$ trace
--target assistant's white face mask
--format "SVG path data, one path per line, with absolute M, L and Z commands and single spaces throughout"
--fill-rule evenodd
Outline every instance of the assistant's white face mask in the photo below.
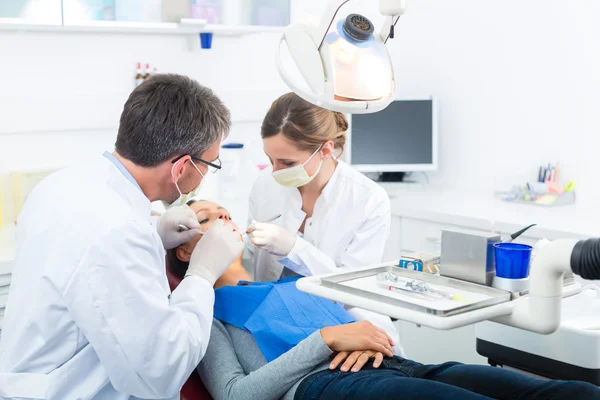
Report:
M 322 145 L 302 164 L 284 169 L 279 170 L 272 173 L 273 178 L 280 184 L 287 187 L 298 187 L 303 186 L 311 182 L 319 173 L 323 160 L 319 164 L 317 171 L 310 177 L 304 167 L 321 149 Z
M 169 204 L 165 204 L 165 208 L 179 206 L 186 204 L 188 201 L 197 196 L 205 179 L 205 176 L 193 162 L 191 159 L 190 162 L 194 167 L 198 171 L 202 177 L 202 179 L 196 188 L 195 188 L 187 194 L 183 194 L 178 185 L 176 181 L 174 183 L 180 195 L 173 203 Z M 172 171 L 173 176 L 173 170 L 175 166 L 173 164 Z

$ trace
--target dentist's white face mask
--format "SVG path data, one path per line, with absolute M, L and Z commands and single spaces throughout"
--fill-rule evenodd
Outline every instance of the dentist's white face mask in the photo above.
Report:
M 195 188 L 187 194 L 183 194 L 178 185 L 176 181 L 174 183 L 180 195 L 173 203 L 169 204 L 165 204 L 165 207 L 171 207 L 180 206 L 186 204 L 188 201 L 197 196 L 203 183 L 205 179 L 205 176 L 194 163 L 191 159 L 190 162 L 202 177 L 202 179 L 196 188 Z M 176 165 L 173 165 L 172 170 L 172 176 L 173 174 L 173 169 Z
M 279 170 L 272 173 L 273 178 L 280 184 L 287 187 L 298 187 L 303 186 L 311 182 L 319 173 L 323 160 L 319 164 L 317 171 L 310 177 L 304 167 L 321 149 L 322 145 L 302 164 L 288 168 Z

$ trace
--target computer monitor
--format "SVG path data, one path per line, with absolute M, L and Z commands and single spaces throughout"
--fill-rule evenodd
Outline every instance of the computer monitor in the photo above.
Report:
M 396 100 L 383 110 L 372 114 L 357 114 L 351 116 L 348 137 L 349 142 L 347 160 L 353 167 L 362 172 L 372 172 L 389 173 L 436 170 L 438 161 L 437 156 L 438 142 L 436 109 L 434 98 L 420 99 Z

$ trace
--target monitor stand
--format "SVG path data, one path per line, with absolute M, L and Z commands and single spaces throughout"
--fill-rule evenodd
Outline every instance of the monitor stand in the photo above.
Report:
M 404 182 L 405 178 L 407 177 L 407 173 L 403 172 L 384 172 L 379 174 L 379 176 L 377 180 L 379 182 Z

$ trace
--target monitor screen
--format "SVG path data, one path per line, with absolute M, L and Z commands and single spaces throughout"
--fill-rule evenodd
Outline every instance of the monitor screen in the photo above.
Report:
M 393 102 L 384 110 L 370 114 L 354 114 L 351 119 L 350 150 L 350 163 L 356 168 L 365 172 L 410 171 L 419 171 L 432 170 L 436 168 L 436 142 L 433 99 L 423 100 L 398 100 Z

